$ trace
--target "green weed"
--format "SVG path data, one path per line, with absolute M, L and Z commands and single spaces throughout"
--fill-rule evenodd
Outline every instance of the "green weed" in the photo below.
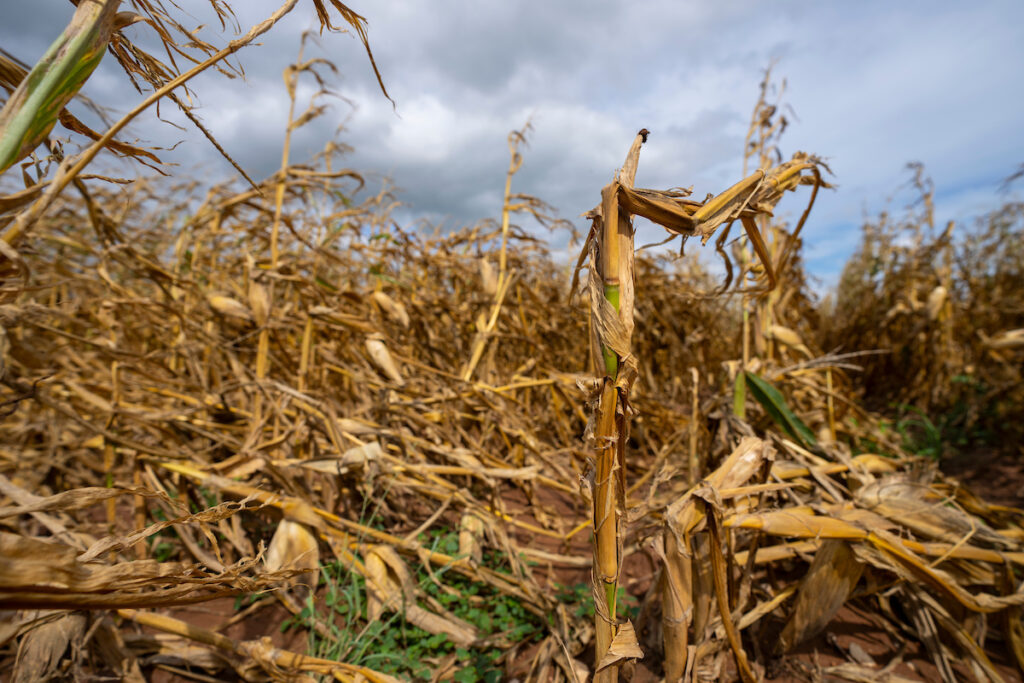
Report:
M 414 680 L 430 680 L 438 660 L 454 654 L 460 668 L 454 675 L 454 681 L 500 681 L 505 677 L 500 657 L 506 651 L 493 643 L 502 642 L 524 643 L 538 642 L 547 629 L 541 618 L 529 612 L 515 599 L 495 591 L 488 585 L 436 568 L 432 577 L 443 581 L 446 591 L 420 566 L 415 576 L 419 588 L 455 616 L 476 626 L 486 646 L 468 648 L 456 647 L 445 634 L 431 634 L 406 621 L 403 612 L 386 613 L 379 621 L 368 620 L 365 579 L 338 561 L 322 566 L 320 597 L 312 598 L 301 613 L 282 625 L 283 630 L 298 626 L 310 629 L 309 655 L 363 665 L 379 671 Z M 433 530 L 419 539 L 426 546 L 444 554 L 458 555 L 458 535 L 452 530 Z M 500 553 L 486 553 L 483 562 L 493 569 L 507 572 L 508 564 Z M 328 637 L 323 637 L 312 628 L 315 621 L 327 627 Z
M 558 600 L 570 607 L 570 613 L 579 619 L 591 619 L 595 617 L 595 609 L 591 583 L 580 583 L 572 586 L 556 585 Z M 627 594 L 624 587 L 619 586 L 617 594 L 616 613 L 634 619 L 638 616 L 639 606 L 635 598 Z

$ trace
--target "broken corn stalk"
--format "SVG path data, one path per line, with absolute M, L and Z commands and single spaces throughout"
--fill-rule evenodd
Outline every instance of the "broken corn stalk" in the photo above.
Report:
M 776 283 L 775 270 L 754 218 L 770 211 L 783 193 L 802 184 L 823 185 L 815 158 L 800 154 L 774 168 L 758 170 L 720 194 L 700 203 L 684 199 L 686 193 L 633 188 L 641 145 L 647 140 L 646 128 L 636 135 L 624 164 L 614 180 L 602 189 L 601 205 L 588 214 L 594 223 L 583 252 L 590 251 L 591 265 L 590 279 L 592 348 L 603 360 L 604 376 L 601 383 L 593 433 L 595 456 L 593 488 L 594 588 L 596 611 L 596 683 L 615 683 L 623 651 L 640 652 L 634 642 L 622 642 L 633 629 L 628 622 L 620 624 L 615 610 L 622 548 L 622 518 L 625 508 L 625 445 L 628 439 L 629 393 L 637 372 L 637 361 L 631 350 L 634 299 L 632 214 L 640 215 L 683 237 L 698 236 L 705 242 L 720 225 L 740 220 L 760 261 L 770 290 Z M 671 573 L 665 589 L 673 593 L 667 613 L 680 618 L 666 627 L 665 653 L 676 653 L 667 669 L 670 681 L 679 678 L 686 663 L 687 621 L 683 615 L 691 601 L 688 572 Z M 732 646 L 741 669 L 746 660 L 738 639 L 733 637 Z M 675 547 L 668 549 L 676 556 L 682 548 Z M 743 672 L 746 679 L 752 678 L 748 667 Z

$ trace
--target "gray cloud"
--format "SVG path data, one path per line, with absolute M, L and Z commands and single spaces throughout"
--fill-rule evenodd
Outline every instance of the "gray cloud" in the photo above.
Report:
M 1024 102 L 1024 6 L 1017 2 L 935 2 L 766 5 L 752 2 L 518 2 L 440 0 L 429 2 L 350 3 L 368 18 L 371 44 L 398 112 L 380 94 L 360 44 L 351 36 L 325 35 L 313 52 L 335 61 L 342 73 L 333 86 L 357 105 L 336 104 L 330 114 L 301 132 L 295 142 L 296 157 L 313 153 L 345 122 L 342 139 L 356 149 L 347 162 L 356 169 L 393 177 L 407 206 L 400 216 L 461 224 L 498 214 L 507 159 L 506 134 L 530 118 L 534 127 L 515 189 L 543 197 L 570 219 L 594 205 L 637 129 L 645 125 L 653 133 L 641 159 L 638 183 L 653 187 L 693 185 L 697 195 L 720 191 L 739 178 L 743 137 L 763 66 L 778 58 L 777 74 L 788 78 L 787 101 L 799 115 L 781 143 L 786 154 L 801 148 L 828 157 L 841 189 L 823 195 L 805 234 L 810 268 L 830 282 L 860 238 L 857 228 L 865 211 L 875 213 L 905 179 L 904 162 L 921 159 L 937 182 L 940 215 L 976 212 L 998 202 L 997 183 L 1024 159 L 1024 140 L 1017 121 Z M 287 104 L 280 73 L 296 54 L 301 31 L 316 26 L 309 3 L 303 3 L 257 47 L 239 53 L 248 80 L 227 81 L 213 73 L 196 80 L 201 118 L 252 175 L 267 175 L 277 167 Z M 41 54 L 71 13 L 66 0 L 34 0 L 0 28 L 0 44 L 29 62 Z M 186 168 L 204 167 L 214 176 L 231 170 L 198 134 L 155 125 L 148 118 L 134 127 L 135 134 L 165 146 L 185 140 L 169 157 Z M 86 88 L 90 96 L 123 110 L 139 99 L 109 59 Z M 276 1 L 235 3 L 243 30 L 275 9 Z M 204 0 L 183 3 L 199 23 L 213 21 Z M 781 207 L 796 216 L 802 197 Z M 166 117 L 181 124 L 180 115 L 165 107 Z

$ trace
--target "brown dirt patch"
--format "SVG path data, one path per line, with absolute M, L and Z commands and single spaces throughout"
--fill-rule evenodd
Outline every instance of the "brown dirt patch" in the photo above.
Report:
M 961 454 L 941 462 L 940 469 L 946 474 L 956 478 L 965 486 L 984 498 L 988 503 L 1017 507 L 1024 507 L 1024 453 L 1016 454 L 991 450 L 979 450 Z

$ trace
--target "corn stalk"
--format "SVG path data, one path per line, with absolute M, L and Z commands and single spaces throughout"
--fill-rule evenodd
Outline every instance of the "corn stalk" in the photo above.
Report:
M 592 257 L 598 264 L 597 268 L 592 267 L 590 281 L 593 333 L 603 361 L 605 374 L 600 391 L 594 440 L 597 451 L 593 483 L 594 573 L 598 683 L 613 683 L 617 680 L 618 664 L 612 645 L 619 630 L 616 611 L 616 601 L 621 560 L 621 518 L 625 505 L 624 469 L 626 440 L 628 429 L 628 393 L 636 372 L 636 362 L 630 352 L 630 339 L 633 327 L 633 230 L 629 212 L 618 205 L 618 188 L 633 186 L 641 146 L 648 135 L 646 128 L 637 134 L 616 180 L 602 189 L 602 205 L 595 216 L 592 234 L 596 236 Z M 627 649 L 638 648 L 634 637 L 632 643 L 625 643 Z
M 582 265 L 585 253 L 591 255 L 589 280 L 592 358 L 603 358 L 603 377 L 595 389 L 596 411 L 589 430 L 595 458 L 591 483 L 594 560 L 593 574 L 596 620 L 596 682 L 615 683 L 622 661 L 643 656 L 630 622 L 620 622 L 615 606 L 622 559 L 626 453 L 631 409 L 628 396 L 639 369 L 631 348 L 634 300 L 634 260 L 632 215 L 640 215 L 685 238 L 697 235 L 705 243 L 720 225 L 740 220 L 762 265 L 770 290 L 776 280 L 770 257 L 755 221 L 757 215 L 769 213 L 784 192 L 801 184 L 822 185 L 817 159 L 800 154 L 775 168 L 758 170 L 722 193 L 702 203 L 687 199 L 688 192 L 641 189 L 633 187 L 641 148 L 649 133 L 645 128 L 636 135 L 623 166 L 612 183 L 603 188 L 601 205 L 588 214 L 593 224 L 578 265 Z M 667 680 L 678 680 L 685 670 L 693 570 L 690 564 L 692 549 L 690 537 L 665 533 L 666 576 L 664 609 Z M 750 673 L 737 636 L 729 638 L 742 671 Z M 717 558 L 712 547 L 710 559 Z
M 489 348 L 492 356 L 496 346 L 488 346 L 493 336 L 512 284 L 516 280 L 517 272 L 508 266 L 508 248 L 512 214 L 520 213 L 530 214 L 542 225 L 559 224 L 561 220 L 548 215 L 549 207 L 542 201 L 530 195 L 512 192 L 512 179 L 523 165 L 523 157 L 519 146 L 527 144 L 527 134 L 532 126 L 528 120 L 522 129 L 510 132 L 507 139 L 510 157 L 503 197 L 500 232 L 501 236 L 501 247 L 499 252 L 497 281 L 491 286 L 485 284 L 485 290 L 493 294 L 490 312 L 486 315 L 481 313 L 477 320 L 477 333 L 473 341 L 471 354 L 461 373 L 462 381 L 470 382 L 484 357 L 484 353 Z M 482 262 L 489 269 L 486 259 Z
M 284 70 L 284 80 L 289 99 L 288 117 L 274 197 L 274 208 L 269 245 L 270 253 L 269 269 L 272 274 L 276 275 L 280 259 L 279 238 L 281 221 L 290 157 L 292 135 L 298 125 L 295 118 L 298 77 L 309 66 L 303 63 L 305 35 L 301 42 L 297 62 Z M 274 293 L 273 282 L 268 286 L 262 282 L 261 274 L 254 268 L 250 274 L 249 297 L 259 330 L 256 366 L 256 376 L 258 381 L 266 380 L 269 369 L 269 355 L 270 333 L 268 325 L 268 314 L 274 307 Z M 256 396 L 252 428 L 257 431 L 262 430 L 262 393 L 257 392 Z

